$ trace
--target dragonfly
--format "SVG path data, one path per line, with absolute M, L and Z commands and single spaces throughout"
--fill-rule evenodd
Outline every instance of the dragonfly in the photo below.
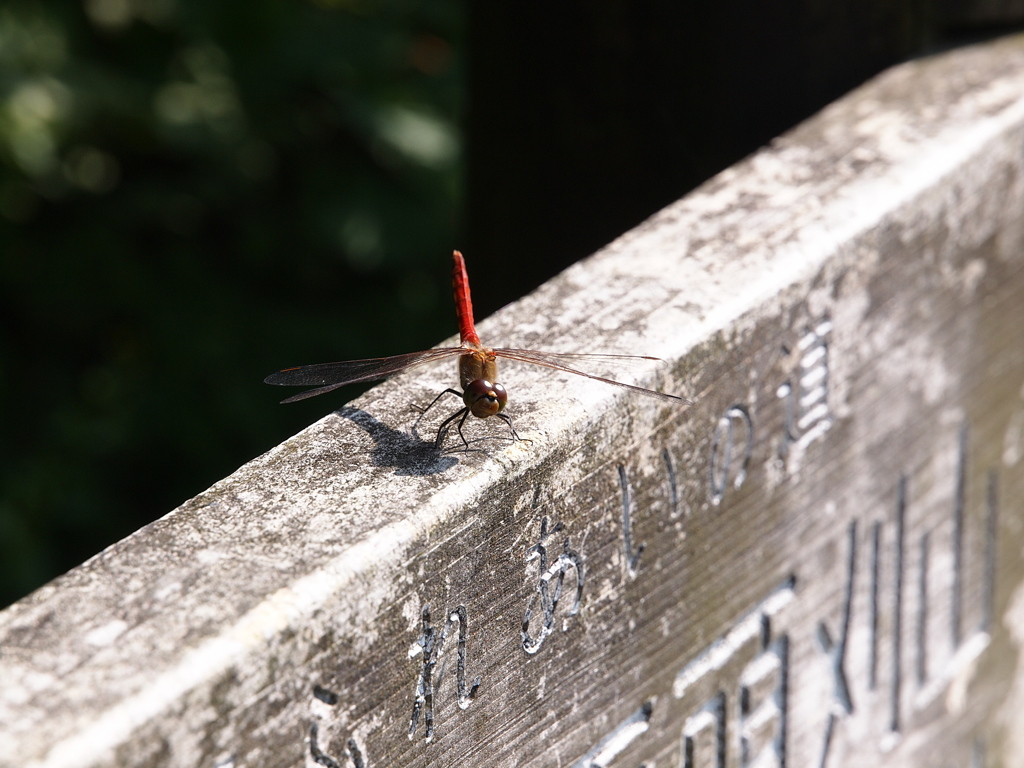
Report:
M 548 352 L 511 348 L 490 348 L 483 345 L 475 328 L 468 276 L 464 256 L 455 250 L 452 282 L 461 346 L 443 347 L 385 357 L 298 366 L 275 372 L 265 378 L 264 383 L 281 386 L 312 386 L 316 388 L 283 399 L 281 404 L 299 401 L 329 392 L 349 384 L 381 380 L 413 368 L 440 360 L 457 358 L 461 391 L 450 388 L 444 390 L 421 413 L 420 419 L 444 396 L 450 394 L 462 399 L 463 407 L 444 421 L 438 430 L 434 448 L 440 449 L 451 426 L 457 422 L 457 432 L 468 450 L 469 446 L 462 429 L 469 415 L 482 419 L 495 416 L 507 424 L 514 441 L 520 439 L 505 409 L 508 397 L 505 387 L 498 382 L 497 359 L 528 363 L 581 376 L 620 387 L 654 398 L 684 405 L 693 404 L 687 398 L 617 381 L 587 373 L 572 366 L 587 362 L 660 360 L 651 356 Z

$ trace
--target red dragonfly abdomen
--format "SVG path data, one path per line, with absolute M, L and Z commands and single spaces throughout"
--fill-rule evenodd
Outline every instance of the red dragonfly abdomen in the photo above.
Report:
M 468 276 L 464 259 L 460 251 L 454 251 L 454 263 L 452 277 L 452 282 L 461 342 L 465 345 L 480 346 L 480 339 L 475 328 Z

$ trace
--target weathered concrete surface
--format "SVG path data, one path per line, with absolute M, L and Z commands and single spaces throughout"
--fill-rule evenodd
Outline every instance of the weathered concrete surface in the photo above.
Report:
M 500 424 L 471 425 L 472 450 L 436 453 L 408 431 L 414 410 L 455 377 L 446 367 L 396 379 L 327 417 L 173 512 L 0 614 L 0 766 L 504 766 L 849 765 L 1014 765 L 1024 762 L 1024 571 L 1021 566 L 1024 408 L 1024 39 L 1016 38 L 894 68 L 483 324 L 484 341 L 499 345 L 659 355 L 670 363 L 617 374 L 698 400 L 689 410 L 528 366 L 504 368 L 517 429 L 529 442 L 509 444 Z

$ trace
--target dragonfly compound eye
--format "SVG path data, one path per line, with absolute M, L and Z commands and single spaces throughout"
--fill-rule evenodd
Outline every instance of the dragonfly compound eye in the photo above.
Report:
M 501 384 L 495 384 L 483 379 L 478 379 L 471 382 L 465 389 L 463 396 L 464 402 L 474 416 L 484 418 L 495 415 L 503 410 L 507 401 L 507 392 Z

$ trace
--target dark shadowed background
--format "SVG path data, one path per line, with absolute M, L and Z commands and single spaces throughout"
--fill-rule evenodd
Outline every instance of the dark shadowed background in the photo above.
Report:
M 265 374 L 288 365 L 391 354 L 429 347 L 455 331 L 448 284 L 452 248 L 467 252 L 479 318 L 515 299 L 892 63 L 951 42 L 1003 32 L 1022 19 L 1014 3 L 926 3 L 901 0 L 670 3 L 653 0 L 592 0 L 552 4 L 442 0 L 5 0 L 0 6 L 0 605 L 11 602 L 177 505 L 358 393 L 344 392 L 289 406 L 276 405 L 285 392 L 262 385 Z

